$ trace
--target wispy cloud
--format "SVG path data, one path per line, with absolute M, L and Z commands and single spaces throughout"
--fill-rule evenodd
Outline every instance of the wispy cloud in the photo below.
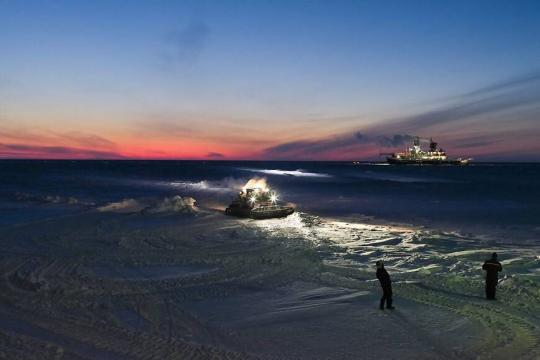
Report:
M 81 132 L 66 132 L 68 133 L 58 134 L 59 137 L 73 142 L 77 144 L 82 146 L 95 148 L 106 149 L 114 149 L 117 147 L 116 143 L 105 138 L 94 134 L 89 134 Z
M 89 133 L 79 131 L 57 132 L 29 130 L 29 129 L 21 127 L 0 128 L 0 141 L 13 141 L 26 143 L 43 145 L 44 144 L 59 144 L 77 147 L 88 147 L 103 150 L 112 150 L 117 148 L 117 144 L 114 142 L 101 136 Z
M 8 77 L 1 73 L 0 74 L 0 90 L 8 89 L 10 88 L 14 85 L 14 81 L 13 81 Z
M 540 71 L 526 75 L 517 77 L 500 82 L 468 92 L 457 97 L 452 98 L 453 102 L 449 105 L 428 111 L 400 118 L 394 119 L 387 124 L 377 128 L 382 129 L 386 127 L 398 127 L 406 131 L 413 132 L 432 126 L 448 123 L 462 121 L 481 116 L 490 115 L 523 107 L 540 105 Z
M 304 158 L 311 158 L 315 155 L 318 155 L 342 149 L 349 148 L 361 145 L 369 145 L 386 148 L 400 146 L 412 140 L 413 136 L 408 134 L 380 135 L 370 135 L 359 132 L 351 134 L 343 134 L 325 139 L 311 140 L 303 140 L 290 142 L 267 148 L 264 151 L 265 156 L 276 158 L 286 158 L 289 156 Z
M 165 37 L 165 49 L 163 54 L 167 67 L 178 63 L 192 63 L 196 61 L 206 46 L 207 40 L 210 33 L 210 28 L 203 22 L 199 21 L 197 22 L 193 22 L 178 30 L 168 33 Z
M 468 92 L 451 99 L 450 104 L 426 111 L 411 115 L 384 121 L 370 127 L 319 139 L 302 139 L 281 144 L 264 149 L 261 155 L 265 158 L 312 158 L 317 155 L 322 156 L 326 153 L 334 152 L 347 149 L 350 153 L 352 147 L 368 144 L 372 146 L 383 147 L 394 147 L 399 146 L 411 140 L 411 134 L 424 134 L 427 129 L 436 130 L 437 126 L 450 126 L 458 123 L 480 119 L 485 122 L 485 116 L 493 116 L 528 107 L 535 107 L 540 105 L 540 73 L 537 72 L 521 76 Z M 495 139 L 484 138 L 471 140 L 455 143 L 464 147 L 478 147 L 494 143 Z M 540 112 L 533 115 L 540 118 Z
M 138 135 L 142 134 L 146 136 L 159 137 L 157 138 L 166 137 L 164 138 L 190 136 L 193 132 L 192 128 L 188 125 L 186 125 L 182 116 L 180 119 L 184 124 L 180 124 L 179 121 L 176 121 L 169 116 L 159 115 L 150 115 L 135 123 L 134 132 Z
M 0 143 L 0 157 L 5 158 L 37 158 L 60 159 L 70 158 L 87 159 L 121 159 L 125 157 L 118 152 L 102 151 L 89 149 L 69 147 L 59 146 L 43 146 L 20 144 L 10 144 Z
M 62 158 L 117 159 L 125 157 L 117 151 L 117 144 L 103 137 L 94 134 L 77 131 L 71 131 L 63 133 L 30 130 L 20 127 L 15 128 L 0 128 L 0 157 L 7 158 Z
M 500 91 L 506 91 L 509 89 L 526 85 L 540 81 L 540 71 L 535 71 L 537 72 L 532 72 L 501 81 L 472 91 L 459 96 L 465 98 L 473 96 L 482 95 L 493 93 Z
M 467 137 L 459 139 L 453 141 L 453 145 L 462 148 L 470 148 L 483 147 L 501 142 L 502 141 L 499 137 L 494 137 L 494 134 L 490 134 L 486 135 L 476 136 Z
M 221 153 L 215 152 L 209 152 L 206 157 L 210 159 L 224 159 L 225 157 L 225 155 Z
M 224 121 L 219 115 L 212 115 L 201 113 L 189 113 L 161 112 L 163 113 L 145 114 L 139 115 L 139 120 L 134 123 L 128 130 L 133 136 L 142 136 L 162 139 L 167 141 L 174 140 L 187 140 L 216 145 L 227 143 L 233 145 L 238 145 L 260 149 L 261 146 L 272 144 L 272 142 L 269 138 L 267 130 L 254 127 L 249 128 L 250 137 L 246 137 L 246 127 L 237 123 L 237 119 L 233 119 Z

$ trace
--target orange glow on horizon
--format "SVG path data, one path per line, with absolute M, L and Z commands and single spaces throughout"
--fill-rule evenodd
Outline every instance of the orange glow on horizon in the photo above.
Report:
M 352 161 L 359 160 L 384 161 L 384 157 L 378 155 L 380 151 L 389 152 L 399 149 L 383 148 L 373 143 L 351 143 L 335 148 L 328 147 L 321 151 L 310 151 L 303 147 L 302 136 L 296 140 L 289 138 L 285 135 L 281 138 L 273 137 L 271 142 L 257 142 L 244 133 L 235 134 L 229 139 L 225 130 L 221 139 L 211 138 L 205 139 L 203 134 L 198 133 L 191 138 L 170 136 L 166 138 L 142 135 L 138 138 L 133 134 L 117 130 L 98 135 L 97 131 L 90 132 L 67 130 L 63 133 L 42 129 L 33 130 L 0 128 L 0 158 L 27 159 L 90 159 L 207 160 L 303 160 L 326 161 Z M 499 141 L 481 146 L 450 146 L 454 140 L 459 144 L 459 139 L 464 135 L 457 134 L 446 139 L 443 144 L 449 144 L 448 151 L 451 157 L 471 157 L 476 160 L 498 156 L 502 158 L 515 154 L 519 155 L 525 151 L 517 148 L 510 142 Z M 519 144 L 526 149 L 533 149 L 538 147 L 532 136 L 525 137 L 518 131 L 514 136 L 523 139 Z M 309 140 L 307 144 L 315 144 L 316 149 L 319 143 L 325 145 L 328 138 Z M 281 149 L 277 152 L 265 151 L 273 146 Z M 492 138 L 498 139 L 500 135 L 496 134 Z

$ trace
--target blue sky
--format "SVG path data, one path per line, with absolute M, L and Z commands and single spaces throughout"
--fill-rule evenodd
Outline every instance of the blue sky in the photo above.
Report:
M 363 139 L 406 134 L 436 137 L 457 153 L 472 153 L 482 159 L 538 160 L 539 109 L 540 2 L 536 1 L 130 1 L 0 1 L 0 157 L 86 156 L 99 157 L 206 158 L 210 153 L 224 158 L 337 159 L 372 158 L 380 149 L 378 142 L 350 142 L 334 141 L 336 146 L 314 154 L 305 143 L 328 143 L 357 133 L 368 134 Z M 474 92 L 501 83 L 508 84 L 497 99 L 532 97 L 518 106 L 496 106 L 446 123 L 424 121 L 417 127 L 405 122 L 414 117 L 468 104 L 495 94 Z M 296 146 L 294 152 L 276 152 L 274 148 L 284 145 Z M 61 154 L 51 153 L 49 149 L 62 147 Z M 512 80 L 526 78 L 515 87 Z M 472 140 L 477 139 L 475 147 L 466 147 Z

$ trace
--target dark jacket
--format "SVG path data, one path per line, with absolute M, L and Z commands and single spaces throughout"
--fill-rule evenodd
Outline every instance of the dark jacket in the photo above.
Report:
M 488 259 L 490 260 L 486 260 L 482 267 L 483 270 L 486 270 L 486 281 L 493 282 L 497 282 L 498 280 L 498 272 L 502 271 L 502 267 L 500 263 L 497 260 L 493 259 Z
M 377 269 L 376 275 L 381 284 L 382 287 L 390 287 L 391 285 L 391 280 L 389 275 L 387 271 L 383 268 L 379 269 Z

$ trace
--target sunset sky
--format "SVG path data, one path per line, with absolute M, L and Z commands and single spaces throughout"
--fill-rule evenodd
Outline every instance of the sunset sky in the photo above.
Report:
M 405 148 L 411 136 L 434 137 L 450 154 L 488 161 L 540 161 L 540 1 L 226 1 L 20 1 L 0 0 L 0 158 L 270 159 L 289 160 L 373 160 L 380 153 Z

